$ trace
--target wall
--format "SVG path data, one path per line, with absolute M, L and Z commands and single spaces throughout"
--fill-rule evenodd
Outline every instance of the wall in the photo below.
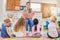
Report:
M 6 18 L 6 14 L 9 13 L 13 13 L 15 15 L 14 13 L 16 12 L 17 13 L 22 13 L 19 11 L 20 12 L 14 11 L 6 11 L 5 8 L 6 4 L 6 0 L 3 0 L 3 7 L 2 5 L 3 9 L 3 14 L 4 18 L 2 19 Z M 45 3 L 56 4 L 58 2 L 55 0 L 32 0 L 32 2 L 36 2 Z M 27 5 L 25 3 L 30 0 L 21 0 L 21 5 Z M 1 2 L 1 1 L 0 0 L 0 2 Z
M 3 3 L 3 14 L 4 18 L 2 19 L 7 18 L 6 14 L 7 16 L 7 13 L 13 13 L 15 16 L 15 12 L 16 13 L 20 14 L 18 13 L 22 14 L 21 13 L 20 11 L 6 11 L 6 0 L 4 0 Z M 26 2 L 30 1 L 28 0 L 22 0 L 20 1 L 22 6 L 23 4 L 25 7 L 26 3 Z
M 57 6 L 60 7 L 60 0 L 57 0 Z
M 2 22 L 3 16 L 3 8 L 2 10 L 3 6 L 3 0 L 0 0 L 0 22 Z
M 27 2 L 30 0 L 21 0 L 21 5 L 24 5 L 25 7 L 26 3 Z
M 36 2 L 45 3 L 56 4 L 58 2 L 55 0 L 31 0 L 31 2 Z

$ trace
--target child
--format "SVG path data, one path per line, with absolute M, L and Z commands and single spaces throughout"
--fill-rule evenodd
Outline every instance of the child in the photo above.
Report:
M 42 26 L 38 25 L 38 19 L 34 19 L 33 22 L 34 22 L 34 26 L 32 28 L 32 32 L 33 36 L 41 36 L 40 30 L 41 32 L 41 27 Z
M 24 18 L 20 18 L 15 25 L 14 28 L 13 27 L 16 37 L 24 37 L 25 35 L 25 29 L 26 31 L 25 27 L 26 23 L 25 24 L 25 19 Z
M 11 21 L 9 19 L 5 19 L 3 25 L 2 23 L 1 35 L 2 38 L 7 38 L 12 37 L 10 31 L 9 33 L 9 28 L 11 25 Z
M 57 38 L 58 36 L 57 28 L 58 28 L 56 23 L 56 19 L 57 20 L 55 16 L 52 16 L 50 20 L 50 22 L 48 26 L 48 34 L 47 32 L 48 37 L 54 39 L 52 38 Z

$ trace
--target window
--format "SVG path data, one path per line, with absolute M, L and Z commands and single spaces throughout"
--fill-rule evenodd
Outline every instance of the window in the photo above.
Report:
M 39 3 L 31 3 L 31 7 L 32 11 L 40 12 L 41 10 L 41 4 Z

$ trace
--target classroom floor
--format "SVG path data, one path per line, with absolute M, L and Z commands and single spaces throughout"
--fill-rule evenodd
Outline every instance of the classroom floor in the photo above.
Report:
M 32 37 L 26 37 L 26 38 L 25 37 L 24 38 L 0 38 L 1 40 L 52 40 L 52 39 L 49 38 L 47 37 L 47 30 L 44 30 L 43 33 L 42 37 L 37 38 L 37 37 L 33 38 Z M 53 40 L 60 40 L 60 38 L 55 38 L 55 39 L 53 39 Z M 0 32 L 1 32 L 1 31 Z M 1 33 L 0 33 L 1 34 Z
M 5 39 L 1 38 L 0 39 L 3 40 L 60 40 L 59 38 L 54 39 L 44 38 L 3 38 Z
M 60 38 L 57 38 L 53 39 L 47 38 L 47 34 L 46 36 L 47 31 L 45 30 L 43 35 L 45 36 L 41 37 L 37 38 L 39 37 L 31 38 L 33 37 L 27 37 L 25 38 L 26 37 L 22 38 L 0 38 L 2 40 L 60 40 Z

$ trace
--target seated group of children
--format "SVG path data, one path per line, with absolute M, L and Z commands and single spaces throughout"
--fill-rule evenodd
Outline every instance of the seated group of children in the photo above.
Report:
M 2 23 L 1 35 L 2 39 L 3 38 L 16 37 L 25 37 L 29 34 L 26 33 L 26 29 L 25 24 L 26 26 L 25 19 L 24 18 L 20 18 L 14 26 L 13 31 L 14 29 L 14 34 L 8 30 L 10 29 L 8 28 L 11 28 L 11 21 L 9 19 L 5 19 L 3 25 Z M 48 26 L 48 33 L 47 34 L 49 38 L 57 38 L 59 36 L 60 38 L 60 33 L 56 20 L 57 20 L 55 16 L 53 16 L 50 18 L 50 22 Z M 39 23 L 38 19 L 34 18 L 36 19 L 33 20 L 34 24 L 32 27 L 32 33 L 31 31 L 32 36 L 41 36 L 41 26 L 37 24 Z
M 5 19 L 3 24 L 2 25 L 1 33 L 1 37 L 4 38 L 17 37 L 24 37 L 28 36 L 26 32 L 26 29 L 25 24 L 26 26 L 25 19 L 24 18 L 20 18 L 14 26 L 13 31 L 14 29 L 14 33 L 13 34 L 10 30 L 9 32 L 9 27 L 11 30 L 11 20 L 9 19 Z M 38 25 L 38 19 L 34 19 L 33 22 L 34 22 L 34 26 L 32 28 L 32 33 L 31 31 L 32 36 L 40 36 L 41 34 L 40 33 L 41 27 L 42 26 Z

